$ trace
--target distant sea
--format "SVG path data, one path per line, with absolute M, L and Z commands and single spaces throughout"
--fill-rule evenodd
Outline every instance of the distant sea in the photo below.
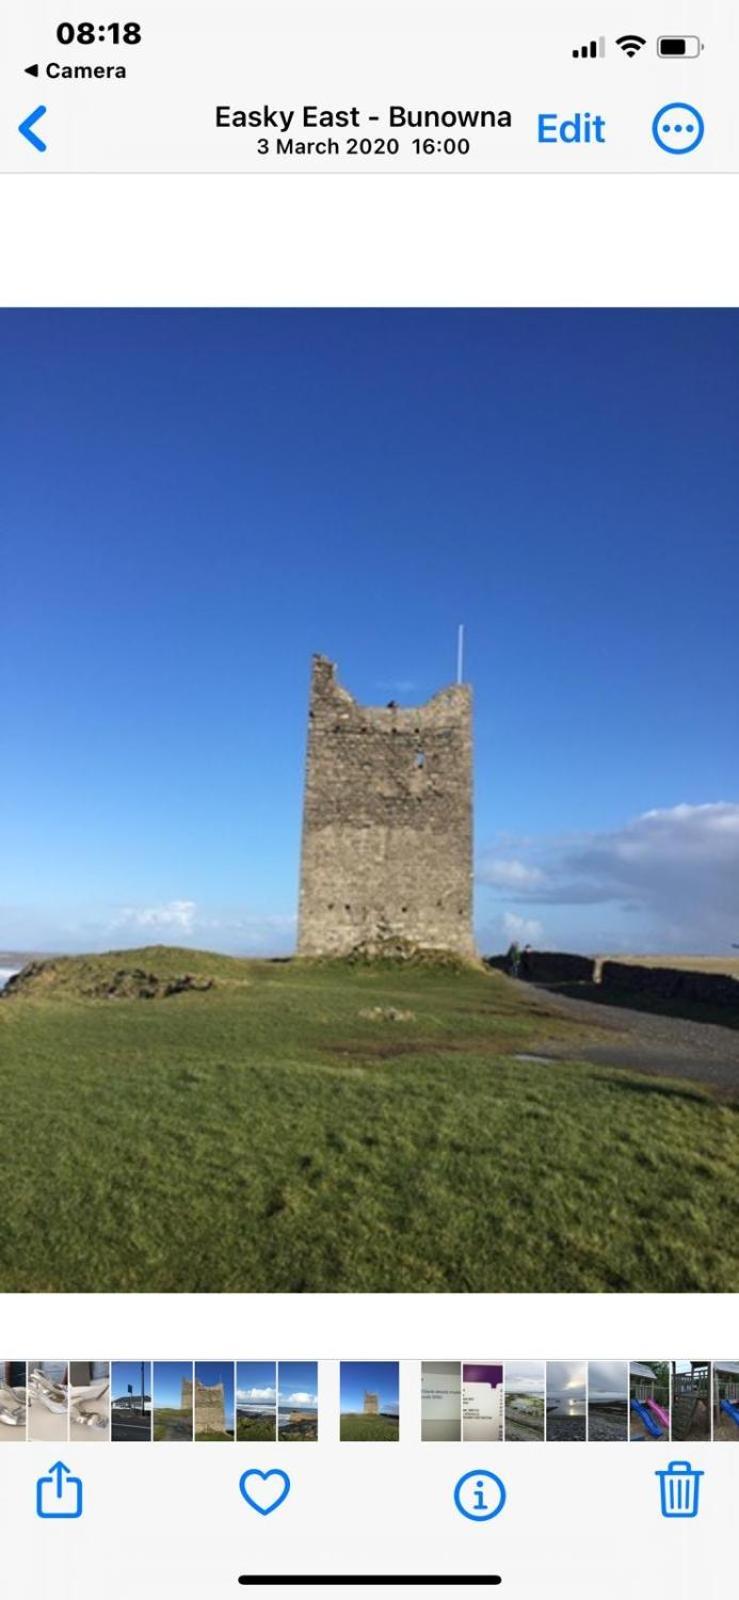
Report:
M 584 1417 L 586 1413 L 585 1399 L 574 1397 L 566 1393 L 552 1394 L 549 1397 L 548 1415 L 572 1419 Z

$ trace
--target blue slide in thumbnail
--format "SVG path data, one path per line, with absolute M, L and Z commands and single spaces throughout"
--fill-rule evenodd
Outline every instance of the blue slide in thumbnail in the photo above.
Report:
M 727 1399 L 721 1400 L 721 1408 L 731 1419 L 739 1427 L 739 1409 Z
M 631 1399 L 631 1409 L 636 1412 L 649 1434 L 654 1438 L 662 1438 L 662 1431 L 655 1420 L 653 1416 L 643 1404 L 635 1399 Z

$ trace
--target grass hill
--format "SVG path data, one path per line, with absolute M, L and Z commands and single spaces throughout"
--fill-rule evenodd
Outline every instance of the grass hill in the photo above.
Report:
M 5 1158 L 0 1171 L 0 1288 L 4 1291 L 415 1291 L 734 1290 L 737 1259 L 725 1242 L 735 1235 L 739 1182 L 739 1113 L 690 1084 L 582 1064 L 577 1053 L 594 1026 L 571 1021 L 495 971 L 430 963 L 259 962 L 157 946 L 138 950 L 33 963 L 0 999 L 0 1082 Z M 526 1061 L 553 1041 L 567 1049 L 563 1062 Z

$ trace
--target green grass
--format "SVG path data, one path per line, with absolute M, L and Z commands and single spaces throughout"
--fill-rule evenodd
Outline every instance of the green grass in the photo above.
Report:
M 577 1047 L 593 1030 L 532 1006 L 525 990 L 492 971 L 250 962 L 199 953 L 155 949 L 64 962 L 0 1004 L 0 1101 L 4 1160 L 0 1168 L 0 1291 L 734 1291 L 739 1190 L 739 1112 L 691 1085 L 580 1064 Z M 89 989 L 122 967 L 138 967 L 165 979 L 188 973 L 216 980 L 212 989 L 155 999 L 89 999 Z M 515 1052 L 545 1049 L 555 1041 L 569 1059 L 546 1063 L 516 1061 Z M 375 1012 L 411 1012 L 400 1022 Z
M 345 1442 L 396 1442 L 399 1438 L 399 1419 L 377 1415 L 366 1415 L 362 1413 L 342 1413 L 340 1419 L 340 1441 Z
M 244 1416 L 238 1416 L 236 1427 L 236 1436 L 238 1441 L 259 1442 L 275 1442 L 276 1436 L 276 1417 Z
M 193 1435 L 193 1421 L 191 1413 L 175 1408 L 158 1408 L 154 1413 L 153 1436 L 154 1441 L 182 1441 L 191 1440 Z

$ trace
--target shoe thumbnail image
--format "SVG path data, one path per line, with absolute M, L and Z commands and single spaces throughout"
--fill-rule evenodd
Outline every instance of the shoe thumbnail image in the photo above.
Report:
M 423 1362 L 421 1372 L 421 1437 L 424 1442 L 436 1441 L 457 1442 L 461 1441 L 462 1402 L 461 1365 L 459 1361 L 441 1362 Z
M 27 1387 L 27 1374 L 25 1361 L 0 1360 L 0 1443 L 22 1440 L 26 1440 Z
M 587 1378 L 587 1364 L 583 1361 L 547 1361 L 546 1366 L 546 1441 L 577 1442 L 586 1440 Z
M 670 1363 L 663 1361 L 630 1362 L 629 1377 L 630 1420 L 629 1435 L 631 1442 L 648 1441 L 670 1441 Z
M 280 1442 L 310 1442 L 318 1440 L 318 1362 L 280 1362 L 278 1368 L 278 1402 L 277 1406 L 278 1438 Z
M 465 1442 L 499 1442 L 503 1436 L 503 1362 L 482 1362 L 478 1363 L 464 1363 L 462 1370 L 462 1435 Z
M 588 1428 L 588 1439 L 595 1442 L 628 1440 L 629 1390 L 628 1363 L 621 1361 L 593 1361 L 588 1363 L 588 1399 L 587 1406 Z
M 153 1437 L 155 1441 L 170 1442 L 193 1442 L 193 1364 L 189 1362 L 154 1362 L 153 1392 L 154 1403 L 153 1418 Z
M 345 1442 L 397 1442 L 399 1438 L 399 1364 L 395 1362 L 342 1362 L 340 1368 L 340 1441 Z
M 735 1361 L 714 1361 L 713 1366 L 713 1441 L 728 1441 L 739 1442 L 739 1360 Z
M 238 1441 L 255 1442 L 274 1442 L 276 1438 L 277 1414 L 277 1362 L 237 1362 L 236 1405 L 236 1436 Z
M 69 1414 L 68 1365 L 66 1361 L 32 1360 L 28 1362 L 28 1440 L 58 1443 L 67 1443 L 69 1436 Z
M 109 1436 L 110 1422 L 110 1369 L 108 1361 L 72 1361 L 69 1367 L 69 1442 L 95 1441 L 106 1442 Z
M 671 1435 L 673 1442 L 706 1442 L 711 1440 L 711 1363 L 707 1360 L 678 1360 L 671 1363 L 672 1403 L 671 1408 Z
M 545 1434 L 545 1365 L 543 1361 L 530 1361 L 525 1360 L 505 1363 L 505 1441 L 526 1441 L 543 1442 Z
M 150 1442 L 152 1435 L 152 1374 L 151 1363 L 147 1361 L 113 1362 L 111 1372 L 111 1438 L 113 1442 Z
M 194 1385 L 194 1428 L 195 1440 L 199 1442 L 233 1442 L 235 1421 L 234 1366 L 233 1362 L 196 1362 Z

